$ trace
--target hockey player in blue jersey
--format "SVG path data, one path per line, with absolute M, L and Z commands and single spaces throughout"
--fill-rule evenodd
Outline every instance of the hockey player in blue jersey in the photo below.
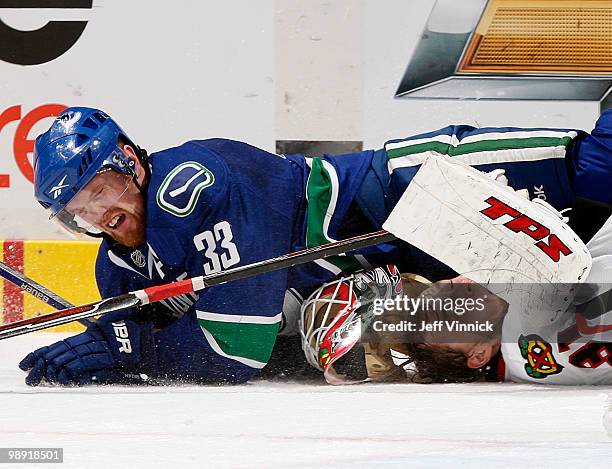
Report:
M 298 155 L 278 156 L 237 141 L 214 139 L 190 142 L 148 156 L 103 111 L 87 108 L 69 108 L 56 119 L 49 130 L 37 138 L 35 150 L 35 196 L 57 222 L 73 232 L 103 238 L 96 266 L 97 281 L 103 298 L 174 280 L 215 272 L 379 228 L 428 153 L 440 153 L 459 158 L 486 172 L 494 171 L 516 189 L 527 188 L 532 197 L 544 197 L 558 209 L 571 207 L 578 196 L 600 203 L 612 203 L 612 196 L 606 189 L 610 180 L 612 147 L 610 114 L 603 115 L 593 134 L 573 130 L 496 128 L 475 129 L 467 126 L 451 126 L 434 132 L 387 143 L 382 150 L 313 158 Z M 292 299 L 287 287 L 312 289 L 342 272 L 353 271 L 366 265 L 394 262 L 403 270 L 424 274 L 433 279 L 451 276 L 448 268 L 407 245 L 399 242 L 215 287 L 199 295 L 188 295 L 163 302 L 159 307 L 117 312 L 99 319 L 83 333 L 31 353 L 19 365 L 28 372 L 26 383 L 33 385 L 41 383 L 76 384 L 141 382 L 149 378 L 221 383 L 241 383 L 256 375 L 269 359 L 283 319 L 282 310 L 288 312 Z

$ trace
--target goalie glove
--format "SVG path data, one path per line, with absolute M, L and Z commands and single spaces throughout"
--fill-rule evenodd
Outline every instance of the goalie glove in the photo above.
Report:
M 559 218 L 562 222 L 567 224 L 569 222 L 569 218 L 564 213 L 572 209 L 570 207 L 560 211 L 554 208 L 554 207 L 544 200 L 539 198 L 530 199 L 530 195 L 528 189 L 514 189 L 509 185 L 509 181 L 505 175 L 505 169 L 495 169 L 495 170 L 485 173 L 487 176 L 500 185 L 514 190 L 515 193 L 543 207 Z
M 501 186 L 506 187 L 512 189 L 519 195 L 523 197 L 528 200 L 530 200 L 530 195 L 528 189 L 522 188 L 524 189 L 514 189 L 509 185 L 509 181 L 505 174 L 505 169 L 498 168 L 492 171 L 485 173 L 486 175 Z
M 152 327 L 150 323 L 140 324 L 128 319 L 112 322 L 98 322 L 89 326 L 85 332 L 42 348 L 30 353 L 19 363 L 19 367 L 28 374 L 25 380 L 28 385 L 37 387 L 43 380 L 52 384 L 68 385 L 107 384 L 115 383 L 124 384 L 145 383 L 148 379 L 148 375 L 155 371 L 155 357 Z

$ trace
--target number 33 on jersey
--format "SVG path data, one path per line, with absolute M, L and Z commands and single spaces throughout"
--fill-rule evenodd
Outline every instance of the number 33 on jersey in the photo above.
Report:
M 197 234 L 194 238 L 194 243 L 198 251 L 203 251 L 206 261 L 204 264 L 204 275 L 207 275 L 219 272 L 223 269 L 227 269 L 239 263 L 240 261 L 240 255 L 236 246 L 232 241 L 233 237 L 231 226 L 227 221 L 223 221 L 214 225 L 213 229 Z

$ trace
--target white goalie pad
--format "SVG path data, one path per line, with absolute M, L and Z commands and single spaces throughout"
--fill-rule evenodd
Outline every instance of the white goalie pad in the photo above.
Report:
M 423 164 L 383 226 L 388 231 L 441 261 L 459 273 L 481 284 L 572 284 L 584 282 L 591 268 L 591 257 L 585 245 L 563 221 L 555 211 L 523 197 L 507 186 L 502 186 L 483 173 L 450 158 L 432 156 Z M 559 304 L 554 305 L 554 309 L 563 308 L 572 300 L 563 294 Z M 503 292 L 494 292 L 504 297 Z

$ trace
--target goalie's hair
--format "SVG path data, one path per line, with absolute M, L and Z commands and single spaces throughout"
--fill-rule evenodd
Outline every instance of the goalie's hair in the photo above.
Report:
M 426 383 L 464 383 L 484 380 L 489 381 L 495 380 L 495 371 L 497 359 L 493 359 L 483 368 L 474 369 L 467 366 L 467 356 L 462 353 L 444 349 L 440 349 L 434 348 L 424 343 L 406 343 L 404 346 L 416 370 L 412 378 L 412 382 Z

